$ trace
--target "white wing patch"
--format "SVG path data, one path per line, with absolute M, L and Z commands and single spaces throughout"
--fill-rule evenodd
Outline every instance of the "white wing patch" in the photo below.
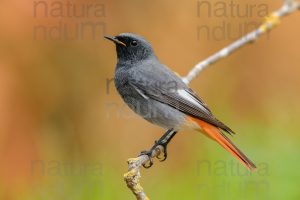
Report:
M 195 105 L 196 106 L 201 108 L 201 110 L 202 110 L 208 114 L 210 114 L 210 113 L 199 101 L 185 90 L 183 89 L 179 89 L 181 90 L 177 90 L 177 92 L 179 95 L 180 96 L 189 102 Z
M 142 91 L 137 88 L 138 87 L 133 86 L 138 93 L 144 98 L 148 100 L 149 98 L 149 97 L 145 95 Z

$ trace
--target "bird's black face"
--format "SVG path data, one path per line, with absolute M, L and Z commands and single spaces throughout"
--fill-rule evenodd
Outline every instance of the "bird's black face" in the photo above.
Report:
M 117 54 L 119 61 L 129 61 L 134 62 L 146 59 L 154 55 L 151 45 L 143 38 L 140 36 L 129 33 L 123 33 L 119 35 L 114 37 L 110 37 L 106 36 L 105 38 L 108 39 L 112 41 L 116 44 L 116 48 Z

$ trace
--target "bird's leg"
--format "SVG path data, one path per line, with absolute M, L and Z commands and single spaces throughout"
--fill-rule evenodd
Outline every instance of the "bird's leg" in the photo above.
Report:
M 147 155 L 149 158 L 149 163 L 142 165 L 146 168 L 150 168 L 153 165 L 152 154 L 155 149 L 159 146 L 162 146 L 163 148 L 163 152 L 160 152 L 164 155 L 162 157 L 158 156 L 157 157 L 161 162 L 166 160 L 167 158 L 167 146 L 168 144 L 175 135 L 178 132 L 173 129 L 169 129 L 158 141 L 155 141 L 155 143 L 152 148 L 148 151 L 142 151 L 140 155 Z
M 157 146 L 161 145 L 163 148 L 163 156 L 161 157 L 157 156 L 157 157 L 161 162 L 166 160 L 167 158 L 167 146 L 168 144 L 176 134 L 178 132 L 172 129 L 169 129 L 159 140 L 155 142 L 155 145 L 151 148 L 155 149 Z

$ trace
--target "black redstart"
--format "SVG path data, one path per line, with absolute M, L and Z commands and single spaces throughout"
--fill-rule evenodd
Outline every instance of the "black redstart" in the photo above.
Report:
M 115 71 L 115 85 L 119 93 L 123 99 L 132 110 L 145 119 L 150 122 L 168 130 L 164 136 L 155 145 L 161 144 L 166 145 L 178 130 L 185 128 L 193 129 L 200 131 L 217 142 L 228 151 L 250 170 L 254 170 L 256 167 L 230 140 L 222 131 L 233 134 L 233 131 L 227 126 L 214 117 L 211 111 L 201 98 L 196 95 L 179 77 L 166 66 L 160 63 L 151 46 L 143 37 L 130 33 L 123 33 L 114 37 L 104 37 L 112 41 L 116 44 L 117 59 L 117 63 Z

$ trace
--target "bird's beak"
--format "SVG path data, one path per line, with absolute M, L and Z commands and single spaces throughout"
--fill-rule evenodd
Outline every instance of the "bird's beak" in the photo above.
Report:
M 108 36 L 104 36 L 104 38 L 105 38 L 112 41 L 116 44 L 118 44 L 122 45 L 126 47 L 126 44 L 122 42 L 115 37 Z

